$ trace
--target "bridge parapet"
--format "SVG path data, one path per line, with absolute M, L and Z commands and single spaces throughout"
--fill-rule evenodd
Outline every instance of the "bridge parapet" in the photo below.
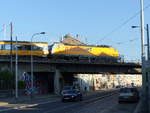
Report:
M 49 59 L 46 57 L 35 57 L 33 58 L 34 64 L 34 69 L 37 73 L 37 71 L 41 71 L 54 72 L 56 67 L 60 69 L 60 71 L 65 72 L 83 73 L 101 73 L 105 72 L 116 73 L 141 73 L 141 64 L 137 63 L 131 63 L 120 62 L 116 63 L 104 62 L 94 62 L 76 61 L 69 61 L 57 59 L 58 60 L 53 59 Z M 30 67 L 31 61 L 30 56 L 27 57 L 19 56 L 18 61 L 20 68 L 22 67 L 22 70 L 28 69 L 27 72 L 30 72 Z M 0 60 L 0 62 L 4 62 L 1 64 L 7 64 L 8 67 L 10 62 L 10 57 L 1 57 Z M 13 56 L 13 63 L 15 63 L 15 56 Z

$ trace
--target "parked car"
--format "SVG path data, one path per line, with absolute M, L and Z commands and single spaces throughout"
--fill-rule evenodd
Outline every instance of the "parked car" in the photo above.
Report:
M 82 98 L 82 94 L 79 90 L 75 90 L 73 89 L 71 90 L 67 90 L 63 91 L 62 96 L 62 102 L 67 101 L 65 100 L 69 101 L 67 100 L 76 101 L 80 100 L 81 102 Z
M 139 98 L 140 98 L 138 89 L 135 87 L 124 87 L 126 88 L 121 88 L 119 92 L 119 96 L 118 101 L 119 103 L 124 102 L 130 102 L 128 101 L 133 102 L 138 102 Z

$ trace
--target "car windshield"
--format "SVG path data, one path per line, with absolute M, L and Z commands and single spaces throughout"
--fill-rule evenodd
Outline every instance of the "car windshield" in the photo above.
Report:
M 77 92 L 74 90 L 67 90 L 69 91 L 65 91 L 65 93 L 72 93 L 70 94 L 75 93 Z
M 120 93 L 130 93 L 135 91 L 135 89 L 133 88 L 122 88 L 121 90 L 120 88 Z
M 71 86 L 66 86 L 62 89 L 65 90 L 70 90 L 71 88 Z

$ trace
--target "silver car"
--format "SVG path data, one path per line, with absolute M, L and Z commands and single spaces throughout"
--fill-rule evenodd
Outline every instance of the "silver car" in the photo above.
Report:
M 139 96 L 139 92 L 137 88 L 135 87 L 124 87 L 126 88 L 121 88 L 119 92 L 119 96 L 118 101 L 119 103 L 124 102 L 138 102 L 140 97 Z

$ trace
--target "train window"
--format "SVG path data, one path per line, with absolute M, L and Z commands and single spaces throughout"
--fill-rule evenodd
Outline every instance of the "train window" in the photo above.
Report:
M 31 45 L 24 45 L 23 50 L 31 50 Z
M 24 50 L 23 47 L 24 49 L 24 45 L 17 45 L 18 50 Z
M 11 45 L 9 44 L 5 44 L 5 48 L 3 49 L 7 50 L 11 50 Z
M 16 45 L 12 45 L 12 50 L 16 50 Z
M 0 50 L 4 50 L 5 49 L 5 45 L 3 44 L 1 45 L 0 46 Z
M 43 47 L 38 47 L 40 46 L 33 45 L 32 50 L 41 50 L 39 51 L 43 50 Z
M 31 45 L 17 45 L 18 50 L 31 50 Z

